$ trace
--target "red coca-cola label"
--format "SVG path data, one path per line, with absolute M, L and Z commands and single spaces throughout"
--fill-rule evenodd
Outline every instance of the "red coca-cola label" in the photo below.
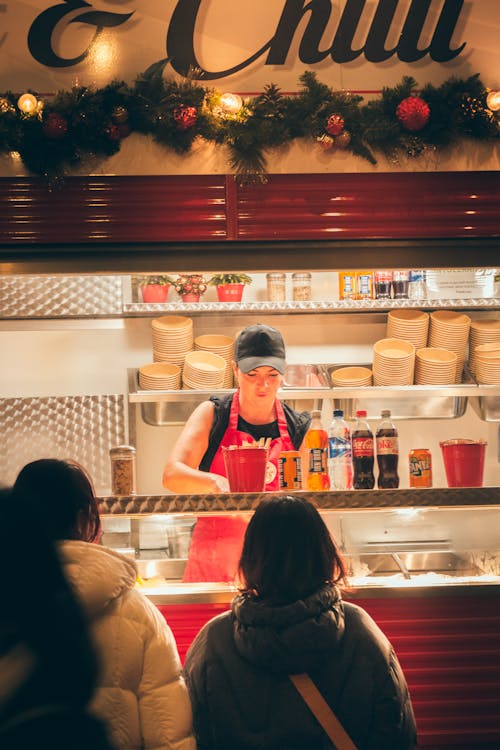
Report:
M 353 437 L 352 442 L 353 456 L 356 457 L 373 456 L 374 450 L 374 442 L 372 437 Z
M 376 441 L 377 455 L 397 455 L 399 451 L 398 450 L 398 437 L 385 436 L 383 437 L 378 437 Z

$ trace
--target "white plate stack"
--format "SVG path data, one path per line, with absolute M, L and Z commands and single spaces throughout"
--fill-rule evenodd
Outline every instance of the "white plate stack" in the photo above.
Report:
M 355 387 L 372 386 L 372 371 L 370 368 L 362 366 L 347 366 L 338 368 L 331 373 L 331 381 L 333 386 L 340 387 Z
M 181 381 L 181 367 L 175 364 L 163 362 L 150 363 L 139 368 L 139 385 L 141 389 L 148 390 L 179 390 Z
M 220 356 L 225 360 L 226 366 L 222 388 L 232 388 L 233 384 L 233 375 L 232 362 L 234 358 L 234 338 L 225 335 L 209 334 L 197 336 L 194 341 L 195 350 L 211 352 Z
M 486 319 L 482 320 L 471 321 L 469 343 L 469 366 L 472 373 L 475 374 L 475 350 L 478 346 L 489 343 L 500 343 L 500 320 Z
M 183 388 L 188 389 L 213 390 L 222 388 L 223 386 L 226 368 L 226 361 L 220 356 L 211 352 L 203 351 L 193 351 L 186 354 L 185 359 L 182 377 Z
M 192 319 L 181 316 L 164 316 L 152 320 L 152 335 L 153 357 L 154 362 L 167 362 L 183 366 L 186 353 L 193 350 L 193 323 Z
M 421 385 L 447 385 L 455 383 L 457 364 L 457 354 L 442 348 L 433 348 L 429 347 L 416 350 L 415 371 L 415 383 Z
M 429 314 L 421 310 L 407 309 L 393 310 L 389 312 L 387 317 L 386 334 L 386 338 L 395 338 L 409 341 L 418 349 L 423 348 L 427 346 L 429 322 Z
M 373 382 L 375 386 L 387 386 L 412 385 L 414 377 L 415 357 L 415 347 L 411 342 L 394 338 L 386 338 L 378 341 L 374 344 L 373 351 Z
M 479 345 L 475 349 L 475 370 L 474 374 L 478 383 L 490 385 L 500 385 L 500 343 L 491 342 Z
M 455 381 L 457 383 L 461 383 L 463 370 L 467 352 L 469 333 L 471 322 L 470 317 L 464 314 L 449 310 L 433 311 L 430 316 L 429 348 L 444 348 L 457 354 L 457 363 Z

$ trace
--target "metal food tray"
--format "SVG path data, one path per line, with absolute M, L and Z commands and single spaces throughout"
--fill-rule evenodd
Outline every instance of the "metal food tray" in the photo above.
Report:
M 322 368 L 326 375 L 326 381 L 332 389 L 333 408 L 343 410 L 346 418 L 354 419 L 357 410 L 366 409 L 368 419 L 379 419 L 382 409 L 390 409 L 392 417 L 396 419 L 429 419 L 458 418 L 465 414 L 469 394 L 473 395 L 477 387 L 467 372 L 464 372 L 464 383 L 453 386 L 368 386 L 357 388 L 331 386 L 331 376 L 334 371 L 342 367 L 353 366 L 353 362 L 348 364 L 324 364 Z M 356 365 L 371 368 L 371 363 L 356 363 Z M 342 396 L 342 392 L 346 392 L 346 397 Z
M 322 369 L 322 365 L 312 364 L 296 364 L 294 365 L 287 365 L 282 386 L 284 389 L 291 388 L 310 389 L 325 388 L 329 388 L 330 384 L 327 373 Z

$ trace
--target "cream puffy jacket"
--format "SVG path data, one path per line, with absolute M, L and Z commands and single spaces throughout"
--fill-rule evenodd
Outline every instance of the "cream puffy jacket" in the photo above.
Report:
M 192 713 L 186 686 L 181 675 L 181 665 L 174 637 L 163 617 L 145 596 L 134 588 L 136 577 L 136 567 L 134 562 L 108 548 L 80 541 L 64 541 L 59 547 L 66 574 L 84 607 L 90 621 L 91 630 L 101 663 L 101 673 L 92 708 L 108 725 L 111 740 L 118 750 L 133 750 L 143 748 L 150 750 L 195 750 L 196 745 L 192 731 Z

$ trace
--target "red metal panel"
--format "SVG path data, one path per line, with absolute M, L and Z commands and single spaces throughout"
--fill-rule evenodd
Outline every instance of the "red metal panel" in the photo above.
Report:
M 240 239 L 263 240 L 317 239 L 330 240 L 362 238 L 428 238 L 494 236 L 500 235 L 500 174 L 496 172 L 452 172 L 448 173 L 412 173 L 300 175 L 272 175 L 267 184 L 239 188 L 238 219 Z
M 68 178 L 57 188 L 49 191 L 44 181 L 32 179 L 0 179 L 0 243 L 30 244 L 35 243 L 67 244 L 74 243 L 191 241 L 226 239 L 226 208 L 225 181 L 223 176 L 148 177 L 102 177 Z
M 500 235 L 500 172 L 454 172 L 450 173 L 325 174 L 319 175 L 272 175 L 265 185 L 238 187 L 232 177 L 222 175 L 200 176 L 151 176 L 67 178 L 60 188 L 50 191 L 43 180 L 30 178 L 0 179 L 0 244 L 145 243 L 176 241 L 197 242 L 232 239 L 249 240 L 336 240 L 340 239 L 478 237 Z
M 369 612 L 393 644 L 403 667 L 411 693 L 419 732 L 419 749 L 424 750 L 500 750 L 500 597 L 478 596 L 458 597 L 353 599 Z M 168 605 L 159 607 L 172 628 L 183 660 L 190 643 L 202 625 L 212 617 L 228 609 L 227 605 L 202 604 L 198 605 Z

